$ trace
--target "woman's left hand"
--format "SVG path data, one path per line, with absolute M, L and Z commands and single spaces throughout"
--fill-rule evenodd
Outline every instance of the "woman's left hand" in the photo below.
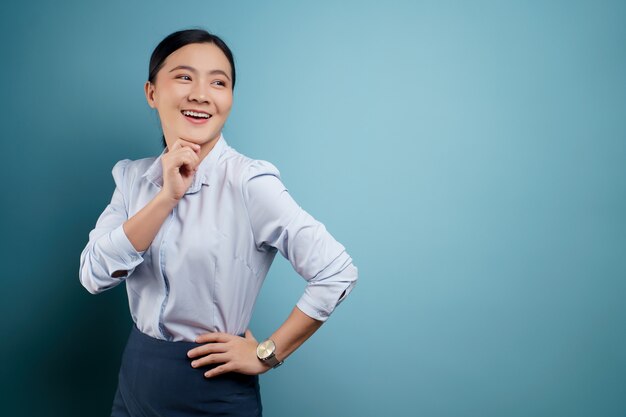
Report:
M 207 343 L 188 351 L 188 357 L 193 358 L 197 358 L 191 364 L 195 368 L 211 364 L 222 364 L 204 373 L 206 377 L 212 377 L 227 372 L 237 372 L 249 375 L 255 375 L 263 373 L 270 369 L 270 366 L 265 364 L 257 357 L 256 350 L 258 343 L 249 329 L 245 331 L 245 337 L 238 336 L 220 332 L 208 333 L 198 336 L 195 341 L 198 343 Z

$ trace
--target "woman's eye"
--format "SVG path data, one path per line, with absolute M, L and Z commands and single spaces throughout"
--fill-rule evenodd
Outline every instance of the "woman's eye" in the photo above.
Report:
M 224 86 L 226 85 L 223 81 L 217 80 L 213 82 L 217 84 L 217 85 Z
M 189 76 L 185 75 L 180 75 L 182 76 L 178 76 L 177 78 L 182 79 L 188 81 L 186 80 L 191 80 Z

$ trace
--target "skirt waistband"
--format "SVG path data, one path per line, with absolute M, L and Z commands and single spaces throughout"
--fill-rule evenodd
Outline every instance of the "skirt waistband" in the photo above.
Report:
M 142 332 L 137 326 L 134 322 L 132 328 L 130 337 L 136 338 L 138 342 L 139 341 L 143 343 L 150 344 L 161 349 L 168 349 L 171 351 L 176 351 L 178 352 L 185 349 L 189 350 L 202 345 L 206 343 L 200 343 L 188 341 L 171 341 L 160 339 L 155 338 Z M 237 336 L 243 337 L 246 335 L 244 334 L 240 334 Z

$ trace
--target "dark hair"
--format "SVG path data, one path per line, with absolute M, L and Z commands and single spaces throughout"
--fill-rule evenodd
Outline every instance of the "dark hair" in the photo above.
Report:
M 175 32 L 169 35 L 158 44 L 152 53 L 149 65 L 148 81 L 154 84 L 156 79 L 157 74 L 164 64 L 167 57 L 177 50 L 189 44 L 200 43 L 210 43 L 216 45 L 224 54 L 230 63 L 232 79 L 232 90 L 234 90 L 236 77 L 234 58 L 232 52 L 223 40 L 217 36 L 203 29 L 188 29 Z M 162 140 L 163 148 L 167 147 L 164 134 Z

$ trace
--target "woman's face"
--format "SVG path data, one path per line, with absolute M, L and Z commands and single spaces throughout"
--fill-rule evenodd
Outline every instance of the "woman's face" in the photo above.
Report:
M 154 84 L 146 82 L 145 91 L 149 106 L 157 109 L 168 149 L 180 138 L 201 145 L 203 149 L 207 146 L 211 149 L 218 138 L 231 110 L 233 97 L 230 63 L 222 51 L 215 44 L 201 43 L 187 45 L 170 54 L 157 74 Z M 187 111 L 203 113 L 205 117 L 186 115 Z

